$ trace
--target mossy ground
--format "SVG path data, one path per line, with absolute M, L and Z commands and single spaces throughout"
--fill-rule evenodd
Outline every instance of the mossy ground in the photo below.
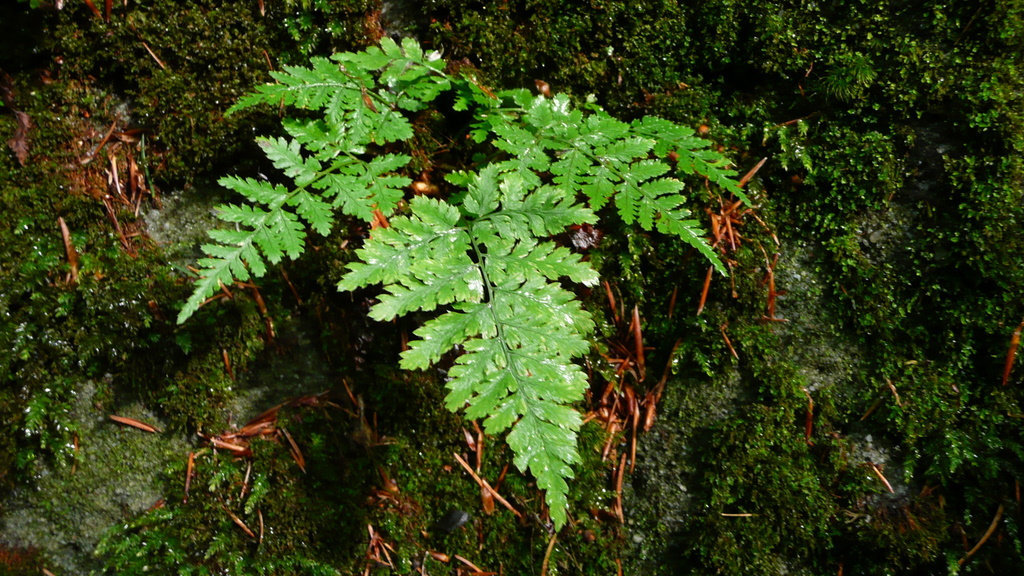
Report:
M 626 305 L 640 309 L 649 367 L 644 393 L 671 367 L 656 424 L 639 442 L 637 468 L 625 481 L 625 527 L 606 512 L 614 499 L 598 425 L 585 426 L 573 499 L 574 523 L 560 533 L 549 558 L 549 574 L 615 574 L 619 558 L 626 573 L 1001 574 L 1020 572 L 1021 370 L 1002 382 L 1009 337 L 1024 316 L 1022 250 L 1024 12 L 1017 2 L 860 3 L 809 7 L 764 0 L 745 3 L 485 3 L 433 0 L 401 27 L 422 26 L 421 39 L 477 66 L 494 86 L 520 87 L 541 79 L 580 98 L 590 94 L 623 118 L 652 113 L 699 126 L 732 150 L 741 171 L 770 158 L 749 186 L 766 227 L 746 217 L 732 280 L 714 277 L 703 314 L 695 315 L 705 269 L 693 255 L 663 238 L 609 228 L 591 257 Z M 28 163 L 0 153 L 0 196 L 9 225 L 0 235 L 0 485 L 48 487 L 63 496 L 47 509 L 4 505 L 3 515 L 89 519 L 53 529 L 80 544 L 78 565 L 109 573 L 134 573 L 144 565 L 164 573 L 389 573 L 365 558 L 372 528 L 388 545 L 398 573 L 451 573 L 460 561 L 440 562 L 426 553 L 458 554 L 486 570 L 538 575 L 550 540 L 535 489 L 511 467 L 500 490 L 526 517 L 482 513 L 479 489 L 453 459 L 456 452 L 472 462 L 460 418 L 441 410 L 443 374 L 401 374 L 394 369 L 406 324 L 371 326 L 365 318 L 366 295 L 340 297 L 333 288 L 358 229 L 337 231 L 304 260 L 259 285 L 274 331 L 250 289 L 237 288 L 180 328 L 171 321 L 190 288 L 180 260 L 194 245 L 158 245 L 141 235 L 121 240 L 110 213 L 128 234 L 145 229 L 130 205 L 104 206 L 111 158 L 147 169 L 147 211 L 173 189 L 200 193 L 225 171 L 252 174 L 261 169 L 251 139 L 278 122 L 268 114 L 222 115 L 234 100 L 281 64 L 370 43 L 389 25 L 377 2 L 265 2 L 192 2 L 115 6 L 108 22 L 77 2 L 58 12 L 9 3 L 0 9 L 0 21 L 12 24 L 0 65 L 10 76 L 14 100 L 0 109 L 0 134 L 15 134 L 17 109 L 32 118 Z M 282 408 L 279 419 L 306 459 L 302 473 L 283 435 L 251 439 L 251 459 L 214 450 L 195 435 L 235 430 L 259 412 L 323 384 L 331 404 Z M 60 546 L 19 540 L 0 534 L 0 574 L 26 574 L 57 566 Z M 487 439 L 480 474 L 495 483 L 511 459 L 499 441 Z M 112 412 L 164 424 L 158 435 L 116 426 L 104 418 Z M 586 297 L 603 324 L 599 341 L 619 337 L 600 291 Z M 789 322 L 768 322 L 768 270 L 776 252 L 777 313 Z M 446 535 L 436 524 L 452 508 L 471 513 L 470 522 Z M 75 283 L 57 218 L 63 217 L 79 259 Z M 969 548 L 980 540 L 999 509 L 995 534 L 961 566 Z M 694 182 L 696 214 L 718 202 Z M 189 451 L 197 455 L 187 503 L 183 485 Z M 256 374 L 276 374 L 296 392 L 279 391 Z M 114 494 L 111 479 L 139 482 L 130 494 Z M 263 520 L 263 539 L 247 535 L 231 515 L 254 532 Z M 594 373 L 610 374 L 594 353 Z M 116 134 L 95 152 L 112 124 Z M 131 466 L 113 454 L 136 454 Z

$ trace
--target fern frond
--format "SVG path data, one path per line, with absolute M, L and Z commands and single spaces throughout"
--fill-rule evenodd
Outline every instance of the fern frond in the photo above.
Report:
M 622 122 L 590 103 L 578 109 L 565 94 L 546 99 L 523 90 L 491 91 L 470 77 L 450 77 L 438 52 L 423 50 L 413 39 L 384 39 L 378 47 L 311 60 L 309 67 L 287 67 L 271 75 L 276 81 L 241 99 L 230 112 L 256 105 L 282 105 L 309 110 L 311 118 L 283 120 L 286 136 L 257 140 L 270 162 L 290 180 L 288 186 L 238 177 L 224 177 L 219 183 L 237 193 L 243 201 L 218 207 L 218 216 L 231 227 L 212 230 L 194 290 L 178 317 L 181 323 L 224 284 L 265 275 L 268 266 L 303 253 L 307 229 L 328 235 L 338 212 L 370 222 L 379 211 L 389 217 L 391 226 L 374 229 L 337 285 L 344 291 L 380 284 L 382 291 L 369 316 L 387 321 L 415 311 L 433 312 L 400 356 L 404 369 L 423 369 L 456 351 L 460 352 L 448 374 L 446 406 L 482 420 L 490 434 L 506 432 L 517 466 L 536 477 L 557 527 L 567 522 L 568 483 L 580 458 L 575 444 L 582 417 L 571 406 L 583 397 L 588 380 L 575 360 L 587 351 L 594 322 L 563 282 L 594 286 L 599 275 L 584 258 L 549 240 L 574 225 L 597 222 L 597 212 L 611 203 L 622 222 L 672 235 L 693 246 L 719 269 L 724 268 L 689 211 L 682 176 L 699 175 L 746 201 L 727 159 L 689 129 L 658 117 Z M 395 217 L 411 181 L 407 174 L 411 156 L 395 151 L 413 136 L 412 114 L 431 106 L 445 91 L 453 95 L 453 109 L 474 114 L 466 136 L 481 146 L 482 167 L 444 175 L 460 192 L 446 199 L 417 196 Z
M 464 406 L 468 418 L 484 418 L 485 429 L 494 435 L 509 429 L 508 441 L 514 452 L 516 466 L 531 473 L 545 492 L 545 497 L 557 527 L 565 522 L 567 485 L 565 480 L 573 476 L 571 466 L 579 461 L 575 439 L 581 420 L 579 414 L 567 405 L 581 398 L 587 384 L 586 376 L 572 359 L 590 348 L 585 336 L 592 328 L 592 321 L 572 295 L 557 285 L 535 278 L 521 284 L 511 283 L 495 287 L 490 301 L 482 305 L 493 319 L 494 329 L 464 343 L 465 352 L 449 371 L 447 405 L 451 410 Z
M 260 138 L 257 142 L 264 153 L 271 162 L 288 177 L 292 178 L 297 186 L 303 187 L 315 181 L 320 175 L 322 164 L 314 158 L 303 158 L 299 142 L 295 140 Z
M 243 97 L 234 105 L 228 109 L 227 114 L 262 104 L 281 105 L 310 110 L 321 110 L 330 104 L 337 106 L 355 103 L 362 95 L 360 86 L 350 74 L 346 74 L 328 58 L 312 57 L 309 68 L 298 66 L 284 66 L 281 71 L 271 72 L 271 77 L 278 83 L 259 86 L 255 91 Z
M 655 154 L 662 158 L 669 152 L 675 152 L 677 156 L 677 171 L 682 174 L 693 174 L 705 177 L 749 205 L 749 200 L 735 179 L 736 171 L 730 168 L 731 162 L 721 154 L 710 149 L 711 142 L 697 136 L 693 130 L 661 118 L 648 116 L 634 121 L 631 126 L 636 133 L 656 140 Z

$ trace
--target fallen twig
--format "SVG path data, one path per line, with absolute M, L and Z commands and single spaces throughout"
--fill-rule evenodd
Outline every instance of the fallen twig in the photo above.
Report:
M 300 469 L 304 473 L 306 472 L 305 461 L 303 456 L 298 446 L 288 431 L 282 427 L 277 428 L 283 433 L 290 447 L 293 458 Z
M 257 537 L 255 533 L 236 515 L 227 508 L 228 507 L 223 507 L 223 509 L 228 515 L 234 523 L 238 526 L 244 531 L 246 535 L 255 540 Z
M 541 576 L 547 576 L 548 569 L 550 557 L 554 547 L 557 537 L 557 531 L 551 535 L 548 543 L 542 563 L 540 572 Z
M 962 566 L 966 561 L 978 551 L 981 547 L 992 535 L 995 531 L 1002 516 L 1004 511 L 1004 506 L 1000 504 L 992 521 L 985 533 L 975 546 L 968 551 L 965 556 L 958 561 L 958 565 Z
M 474 571 L 474 576 L 489 576 L 497 573 L 492 572 L 488 572 L 483 570 L 467 559 L 457 554 L 453 554 L 453 558 L 461 562 L 467 566 Z
M 645 368 L 645 357 L 643 343 L 642 330 L 638 307 L 635 305 L 632 312 L 632 318 L 631 327 L 634 340 L 636 359 L 636 363 L 639 374 L 638 378 L 641 381 L 645 380 L 646 375 Z
M 70 268 L 70 283 L 74 285 L 78 284 L 78 266 L 79 264 L 78 255 L 73 245 L 69 229 L 66 223 L 62 217 L 58 217 L 58 223 L 60 227 L 65 248 L 67 258 Z
M 696 314 L 699 316 L 702 312 L 706 303 L 707 298 L 712 277 L 714 269 L 714 266 L 709 266 L 703 285 L 698 307 Z
M 131 418 L 114 415 L 109 415 L 110 419 L 116 422 L 148 432 L 153 433 L 157 433 L 161 431 L 155 427 L 135 419 Z
M 895 492 L 892 486 L 883 474 L 877 465 L 873 463 L 869 462 L 869 466 L 871 469 L 883 483 L 889 492 L 890 493 L 894 494 Z
M 752 178 L 763 166 L 766 162 L 768 157 L 763 158 L 741 178 L 738 184 L 739 188 L 743 188 Z
M 476 473 L 468 463 L 457 454 L 452 454 L 459 463 L 474 479 L 481 487 L 489 491 L 495 499 L 513 513 L 517 518 L 522 518 L 522 514 L 516 509 L 493 488 L 489 484 L 489 483 L 478 475 Z
M 165 64 L 159 59 L 155 53 L 149 46 L 145 41 L 140 41 L 145 49 L 162 70 L 166 70 L 167 68 Z
M 739 357 L 727 334 L 728 322 L 727 321 L 721 325 L 720 330 L 724 341 L 731 354 L 735 359 L 739 359 Z
M 1024 319 L 1022 321 L 1012 335 L 1009 348 L 1007 354 L 1004 370 L 1002 385 L 1006 386 L 1009 380 L 1015 359 L 1016 354 L 1020 341 L 1021 334 L 1024 329 Z
M 184 485 L 184 491 L 183 504 L 187 503 L 188 501 L 189 492 L 192 478 L 194 474 L 195 458 L 195 452 L 189 452 L 186 469 L 186 475 Z
M 616 481 L 615 513 L 621 524 L 624 524 L 624 514 L 622 502 L 622 488 L 625 466 L 626 456 L 624 453 L 620 459 L 619 466 L 617 472 Z

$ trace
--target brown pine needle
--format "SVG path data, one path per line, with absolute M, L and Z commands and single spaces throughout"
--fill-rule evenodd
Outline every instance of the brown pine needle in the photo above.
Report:
M 259 526 L 259 533 L 257 541 L 258 546 L 262 541 L 264 534 L 264 521 L 262 513 L 260 509 L 257 509 L 258 522 Z
M 477 475 L 475 471 L 458 454 L 452 454 L 458 462 L 473 478 L 481 487 L 489 491 L 495 499 L 514 514 L 517 518 L 522 518 L 522 514 L 516 509 L 490 486 L 488 482 Z
M 166 70 L 167 68 L 165 64 L 161 61 L 155 53 L 148 45 L 145 41 L 141 42 L 145 49 L 162 70 Z
M 92 0 L 84 0 L 84 2 L 89 9 L 95 17 L 102 19 L 102 15 L 95 5 Z
M 474 571 L 473 574 L 477 576 L 483 576 L 496 574 L 493 572 L 488 572 L 483 570 L 467 559 L 457 554 L 453 554 L 453 558 L 461 562 L 467 566 Z
M 109 415 L 110 419 L 116 422 L 148 432 L 153 433 L 161 432 L 155 427 L 135 419 L 131 418 L 114 415 Z
M 635 305 L 632 312 L 632 317 L 631 326 L 634 339 L 635 352 L 640 381 L 645 380 L 645 357 L 643 343 L 641 320 L 639 315 L 638 306 Z
M 620 316 L 619 316 L 615 298 L 612 291 L 610 284 L 607 280 L 603 282 L 605 289 L 607 298 L 611 309 L 613 314 L 613 320 L 615 324 L 619 324 L 620 320 Z
M 290 447 L 293 458 L 300 469 L 304 474 L 306 470 L 304 458 L 298 446 L 290 434 L 285 428 L 281 427 L 280 429 L 284 435 Z
M 1012 370 L 1020 340 L 1021 334 L 1024 329 L 1024 319 L 1012 335 L 1005 363 L 1002 385 L 1006 386 L 1009 380 Z
M 225 369 L 225 370 L 232 382 L 236 381 L 228 353 L 226 349 L 222 347 L 222 359 Z
M 766 157 L 761 159 L 757 165 L 756 165 L 743 176 L 740 180 L 738 184 L 740 188 L 744 187 L 763 166 L 766 162 L 768 158 Z
M 192 478 L 194 474 L 195 456 L 195 452 L 189 452 L 187 461 L 186 474 L 184 486 L 184 491 L 183 504 L 188 502 L 188 496 Z
M 626 454 L 622 454 L 617 471 L 616 485 L 615 510 L 616 515 L 621 523 L 624 524 L 624 514 L 622 502 L 622 490 L 623 478 L 625 470 Z
M 878 477 L 883 483 L 889 492 L 890 493 L 895 493 L 894 489 L 890 483 L 885 477 L 881 471 L 876 464 L 868 462 L 871 469 Z
M 994 517 L 990 525 L 982 537 L 974 547 L 966 553 L 966 555 L 958 561 L 958 565 L 962 566 L 968 559 L 978 551 L 981 547 L 992 535 L 995 531 L 1002 516 L 1004 511 L 1004 506 L 1000 504 Z
M 77 252 L 73 245 L 69 229 L 66 223 L 62 217 L 58 217 L 58 223 L 60 227 L 65 248 L 66 255 L 70 269 L 70 278 L 71 284 L 78 284 L 78 271 L 79 261 Z
M 724 341 L 731 354 L 738 361 L 739 357 L 727 334 L 728 322 L 725 322 L 720 328 L 721 333 Z
M 709 266 L 704 283 L 696 315 L 700 315 L 704 309 L 714 269 L 714 266 Z
M 896 388 L 892 383 L 890 379 L 886 378 L 885 380 L 888 387 L 892 393 L 895 399 L 896 404 L 898 407 L 902 407 L 901 400 Z
M 808 402 L 805 426 L 805 442 L 809 445 L 813 445 L 812 437 L 813 429 L 813 422 L 814 404 L 813 399 L 809 391 L 806 388 L 802 390 L 806 396 Z
M 232 521 L 244 531 L 249 537 L 253 539 L 257 539 L 256 534 L 236 515 L 224 506 L 223 510 L 228 514 Z
M 557 531 L 551 535 L 548 543 L 542 563 L 540 573 L 541 576 L 547 576 L 548 569 L 550 557 L 554 547 L 556 541 L 557 535 Z

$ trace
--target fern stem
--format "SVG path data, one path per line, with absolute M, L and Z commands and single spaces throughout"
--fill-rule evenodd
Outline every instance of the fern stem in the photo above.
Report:
M 472 233 L 472 224 L 471 224 L 470 243 L 474 252 L 476 265 L 481 275 L 485 289 L 486 307 L 496 329 L 496 336 L 501 346 L 502 354 L 505 359 L 507 369 L 517 383 L 517 388 L 521 388 L 522 381 L 516 368 L 511 348 L 508 344 L 504 334 L 503 323 L 499 318 L 493 306 L 494 302 L 494 293 L 496 288 L 491 281 L 487 273 L 486 256 L 480 249 L 478 244 L 475 240 L 476 235 Z

